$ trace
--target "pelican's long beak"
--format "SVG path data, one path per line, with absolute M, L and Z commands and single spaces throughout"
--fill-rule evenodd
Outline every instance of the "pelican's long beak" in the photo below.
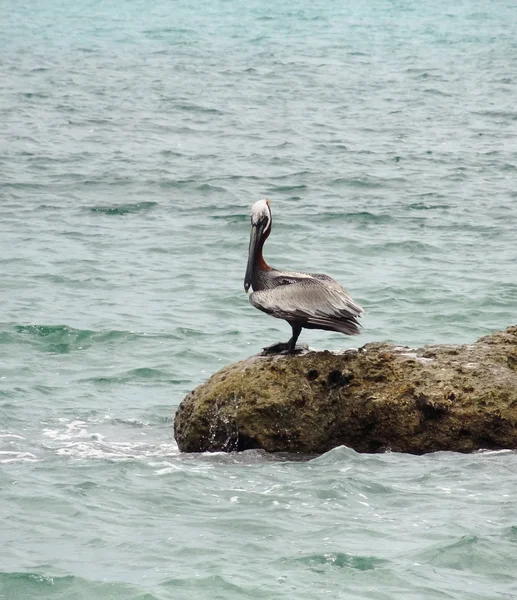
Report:
M 244 282 L 244 289 L 247 294 L 252 282 L 252 278 L 253 270 L 255 264 L 257 253 L 262 231 L 257 225 L 253 224 L 251 229 L 250 238 L 248 259 L 245 277 Z

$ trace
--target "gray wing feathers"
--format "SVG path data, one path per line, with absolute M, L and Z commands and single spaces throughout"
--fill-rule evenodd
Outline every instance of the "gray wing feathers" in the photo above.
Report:
M 342 286 L 330 278 L 324 280 L 309 277 L 288 285 L 284 285 L 255 292 L 250 295 L 250 302 L 257 308 L 275 317 L 299 323 L 303 326 L 310 328 L 317 328 L 333 330 L 352 335 L 358 334 L 360 330 L 357 318 L 363 313 L 363 309 L 351 299 Z

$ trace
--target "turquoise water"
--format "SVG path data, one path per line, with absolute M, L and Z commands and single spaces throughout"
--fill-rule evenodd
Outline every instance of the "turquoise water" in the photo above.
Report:
M 186 393 L 219 368 L 257 352 L 262 346 L 289 338 L 290 327 L 251 308 L 243 291 L 250 205 L 265 195 L 271 199 L 275 225 L 264 255 L 273 266 L 325 272 L 337 278 L 366 309 L 363 336 L 353 339 L 327 332 L 304 331 L 300 340 L 316 348 L 339 349 L 382 339 L 408 345 L 468 342 L 517 322 L 517 108 L 517 8 L 510 1 L 464 0 L 457 3 L 374 0 L 369 3 L 296 2 L 282 7 L 261 1 L 145 2 L 134 0 L 79 2 L 0 2 L 0 270 L 0 598 L 160 600 L 235 599 L 508 599 L 517 597 L 517 464 L 514 452 L 414 457 L 394 454 L 367 456 L 341 447 L 308 462 L 250 452 L 239 455 L 180 455 L 173 439 L 173 412 Z

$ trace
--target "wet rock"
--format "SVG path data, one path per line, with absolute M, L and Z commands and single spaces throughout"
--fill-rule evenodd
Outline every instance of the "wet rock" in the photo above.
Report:
M 346 445 L 360 452 L 398 451 L 419 454 L 441 450 L 469 452 L 479 449 L 517 448 L 517 325 L 485 337 L 470 345 L 436 345 L 415 349 L 380 343 L 374 343 L 338 354 L 327 351 L 291 356 L 256 356 L 224 368 L 188 395 L 180 405 L 175 418 L 175 436 L 181 452 L 232 451 L 259 448 L 271 452 L 322 453 L 340 445 Z

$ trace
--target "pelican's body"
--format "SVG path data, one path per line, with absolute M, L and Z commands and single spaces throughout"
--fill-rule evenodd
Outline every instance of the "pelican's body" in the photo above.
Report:
M 295 352 L 296 343 L 302 328 L 330 330 L 350 335 L 360 334 L 360 326 L 357 319 L 362 315 L 363 309 L 355 303 L 342 286 L 327 275 L 278 270 L 271 267 L 263 260 L 262 249 L 265 241 L 270 234 L 272 221 L 271 212 L 268 200 L 261 200 L 253 205 L 251 211 L 251 229 L 248 263 L 245 279 L 245 291 L 253 287 L 253 292 L 250 296 L 250 304 L 270 315 L 288 321 L 292 328 L 293 334 L 288 343 L 275 345 L 266 350 Z

